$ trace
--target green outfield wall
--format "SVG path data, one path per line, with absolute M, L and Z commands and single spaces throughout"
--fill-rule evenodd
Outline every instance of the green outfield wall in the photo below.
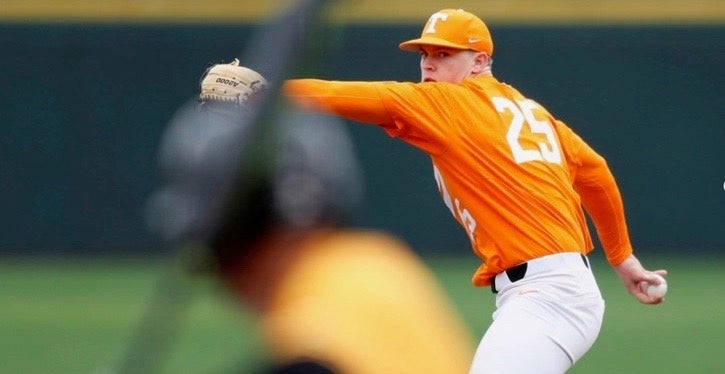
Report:
M 155 153 L 161 130 L 176 108 L 196 93 L 199 75 L 209 63 L 239 55 L 254 26 L 147 24 L 40 24 L 0 23 L 0 86 L 4 92 L 0 101 L 0 196 L 1 202 L 0 249 L 7 253 L 51 252 L 153 251 L 154 242 L 145 230 L 142 219 L 142 204 L 156 184 Z M 546 106 L 577 131 L 607 158 L 623 193 L 633 242 L 644 251 L 705 251 L 725 248 L 725 25 L 538 25 L 495 24 L 490 24 L 496 43 L 494 74 Z M 449 251 L 468 253 L 465 233 L 455 225 L 437 193 L 428 160 L 423 154 L 372 127 L 348 123 L 365 171 L 367 199 L 354 222 L 367 226 L 390 229 L 424 252 Z M 354 25 L 333 29 L 333 47 L 318 64 L 323 78 L 364 80 L 418 80 L 418 56 L 398 51 L 396 43 L 419 33 L 418 26 Z

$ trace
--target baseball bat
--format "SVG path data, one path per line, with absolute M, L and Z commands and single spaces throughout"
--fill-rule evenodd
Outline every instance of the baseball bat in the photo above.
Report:
M 244 207 L 236 203 L 242 200 L 250 188 L 244 182 L 271 173 L 271 161 L 274 157 L 274 141 L 276 137 L 275 122 L 280 100 L 278 91 L 284 79 L 301 56 L 320 11 L 327 0 L 305 0 L 274 18 L 254 34 L 240 57 L 242 64 L 258 71 L 268 79 L 269 86 L 253 112 L 251 130 L 247 137 L 252 143 L 245 147 L 245 154 L 231 155 L 241 161 L 224 172 L 229 183 L 214 213 L 209 216 L 203 230 L 194 237 L 182 238 L 171 243 L 164 243 L 174 257 L 160 276 L 140 318 L 137 322 L 118 363 L 109 371 L 121 373 L 147 373 L 158 372 L 167 358 L 170 348 L 178 333 L 187 311 L 193 303 L 194 293 L 193 281 L 189 275 L 192 269 L 203 266 L 204 254 L 209 252 L 208 243 L 220 232 L 234 229 L 226 226 L 231 224 L 226 218 Z

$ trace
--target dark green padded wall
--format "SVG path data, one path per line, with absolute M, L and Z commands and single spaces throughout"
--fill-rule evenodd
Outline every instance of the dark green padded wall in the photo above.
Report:
M 3 99 L 0 103 L 0 156 L 2 219 L 0 226 L 0 249 L 7 252 L 65 252 L 150 251 L 154 243 L 144 229 L 141 213 L 143 202 L 155 185 L 155 150 L 161 130 L 175 109 L 194 94 L 199 76 L 208 63 L 238 55 L 253 26 L 0 25 L 0 40 Z M 576 130 L 608 159 L 623 191 L 633 242 L 643 250 L 700 251 L 725 248 L 725 133 L 723 129 L 725 88 L 725 26 L 534 27 L 490 25 L 496 42 L 494 72 L 499 77 L 543 104 Z M 367 226 L 395 231 L 423 252 L 450 251 L 469 253 L 464 232 L 457 227 L 437 195 L 428 160 L 423 154 L 372 127 L 350 123 L 367 180 L 367 202 L 354 221 Z M 418 56 L 398 51 L 397 42 L 418 34 L 418 27 L 356 25 L 335 31 L 336 48 L 321 60 L 321 77 L 341 79 L 418 80 Z

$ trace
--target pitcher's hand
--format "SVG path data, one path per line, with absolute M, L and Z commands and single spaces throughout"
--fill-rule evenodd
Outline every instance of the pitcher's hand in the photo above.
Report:
M 665 299 L 664 297 L 653 297 L 648 295 L 642 290 L 641 283 L 646 281 L 650 284 L 659 284 L 660 280 L 656 275 L 664 277 L 667 275 L 667 271 L 662 269 L 661 270 L 649 271 L 645 269 L 634 255 L 630 255 L 624 262 L 614 267 L 615 270 L 628 292 L 643 304 L 649 304 L 653 305 L 662 303 Z

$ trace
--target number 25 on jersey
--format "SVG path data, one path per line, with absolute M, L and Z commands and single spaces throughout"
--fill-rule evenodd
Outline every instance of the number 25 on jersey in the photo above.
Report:
M 532 100 L 528 99 L 513 101 L 507 98 L 501 97 L 493 97 L 492 101 L 498 112 L 502 113 L 507 112 L 511 113 L 511 121 L 507 133 L 506 139 L 511 149 L 514 161 L 518 164 L 534 161 L 540 161 L 557 164 L 561 164 L 561 154 L 559 145 L 551 124 L 546 121 L 538 120 L 535 116 L 533 111 L 540 107 Z M 532 134 L 540 134 L 544 135 L 546 140 L 538 143 L 538 148 L 531 149 L 527 149 L 523 147 L 520 140 L 522 131 L 527 124 Z

